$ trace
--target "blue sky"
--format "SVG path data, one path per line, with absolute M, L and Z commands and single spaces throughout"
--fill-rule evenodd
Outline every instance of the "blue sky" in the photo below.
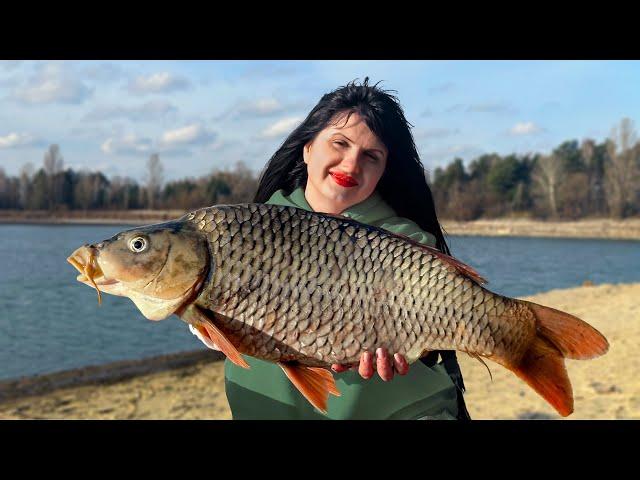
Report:
M 104 171 L 108 176 L 121 175 L 142 181 L 148 156 L 158 152 L 165 169 L 165 180 L 201 176 L 216 168 L 225 168 L 241 161 L 258 172 L 296 124 L 305 116 L 323 94 L 354 79 L 369 76 L 372 82 L 382 81 L 383 88 L 395 90 L 413 127 L 414 136 L 423 162 L 430 172 L 457 157 L 468 161 L 484 153 L 547 153 L 564 140 L 591 138 L 601 142 L 624 116 L 636 121 L 640 110 L 640 61 L 341 61 L 0 61 L 0 168 L 15 176 L 27 161 L 40 168 L 48 144 L 59 143 L 66 167 Z

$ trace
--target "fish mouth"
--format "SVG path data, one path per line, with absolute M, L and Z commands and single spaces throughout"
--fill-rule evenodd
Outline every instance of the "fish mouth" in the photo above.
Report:
M 101 304 L 101 291 L 100 287 L 107 287 L 119 283 L 118 280 L 106 278 L 97 260 L 99 250 L 93 246 L 89 245 L 85 245 L 72 253 L 66 260 L 77 269 L 81 273 L 75 278 L 80 282 L 92 287 L 96 289 L 98 297 L 98 303 Z

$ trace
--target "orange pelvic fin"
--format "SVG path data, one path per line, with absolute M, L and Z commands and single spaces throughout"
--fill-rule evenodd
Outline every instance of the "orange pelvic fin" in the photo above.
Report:
M 233 344 L 228 339 L 220 329 L 211 322 L 207 322 L 202 324 L 202 325 L 206 331 L 207 336 L 213 341 L 227 357 L 232 362 L 236 365 L 246 369 L 250 369 L 250 367 Z
M 292 383 L 311 404 L 319 410 L 326 414 L 329 393 L 335 396 L 341 396 L 337 388 L 332 374 L 327 369 L 289 364 L 278 362 L 278 364 Z
M 589 359 L 602 355 L 607 352 L 609 345 L 605 337 L 597 330 L 577 317 L 555 309 L 530 302 L 523 302 L 531 309 L 536 317 L 538 333 L 549 340 L 552 344 L 558 348 L 564 357 L 572 359 Z
M 534 340 L 518 365 L 505 365 L 528 384 L 558 411 L 561 416 L 565 417 L 573 412 L 573 398 L 572 389 L 564 363 L 563 357 L 559 350 L 543 337 L 538 336 Z

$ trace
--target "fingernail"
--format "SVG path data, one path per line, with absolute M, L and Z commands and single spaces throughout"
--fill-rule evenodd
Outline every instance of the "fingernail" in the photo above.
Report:
M 376 350 L 376 354 L 378 358 L 383 358 L 383 352 L 382 348 L 379 348 Z

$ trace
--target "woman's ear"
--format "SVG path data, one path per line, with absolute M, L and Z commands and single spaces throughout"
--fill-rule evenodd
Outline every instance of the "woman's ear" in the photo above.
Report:
M 310 153 L 311 143 L 313 142 L 310 142 L 303 146 L 303 160 L 305 164 L 308 164 L 308 157 Z

